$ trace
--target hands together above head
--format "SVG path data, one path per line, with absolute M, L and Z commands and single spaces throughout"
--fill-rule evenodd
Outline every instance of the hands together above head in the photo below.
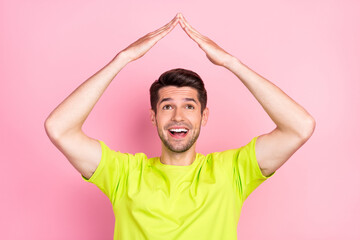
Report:
M 180 24 L 182 28 L 189 37 L 197 43 L 200 48 L 204 51 L 207 57 L 210 61 L 216 65 L 225 66 L 227 61 L 231 60 L 232 56 L 207 37 L 201 34 L 190 25 L 181 13 L 178 13 L 171 21 L 162 27 L 154 31 L 147 34 L 130 45 L 121 52 L 127 58 L 129 62 L 133 61 L 143 56 L 148 51 L 161 39 L 166 36 L 169 32 L 173 30 L 178 23 Z
M 141 57 L 149 50 L 161 39 L 169 33 L 176 25 L 179 21 L 179 16 L 178 18 L 178 13 L 171 21 L 162 27 L 154 31 L 147 34 L 136 41 L 130 45 L 121 52 L 123 54 L 127 57 L 129 62 L 133 61 Z
M 180 16 L 180 24 L 183 29 L 192 40 L 194 40 L 205 53 L 207 57 L 212 63 L 216 65 L 225 66 L 227 62 L 231 60 L 232 56 L 210 39 L 207 37 L 201 34 L 190 25 L 181 13 Z

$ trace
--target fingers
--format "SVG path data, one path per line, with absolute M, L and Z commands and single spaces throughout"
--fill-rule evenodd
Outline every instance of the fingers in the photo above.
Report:
M 164 37 L 171 31 L 173 30 L 179 21 L 178 17 L 176 16 L 175 18 L 166 25 L 163 27 L 159 29 L 153 33 L 149 35 L 148 36 L 149 40 L 154 41 L 155 43 L 162 39 Z
M 162 27 L 148 34 L 151 37 L 155 35 L 164 32 L 162 31 L 172 30 L 176 25 L 179 21 L 179 14 L 177 14 L 170 22 L 166 24 Z
M 179 21 L 179 18 L 177 17 L 174 19 L 160 30 L 161 31 L 156 32 L 155 35 L 161 35 L 159 36 L 163 37 L 175 28 L 175 27 Z
M 179 14 L 177 14 L 170 22 L 166 24 L 162 27 L 152 32 L 151 32 L 140 38 L 122 51 L 129 61 L 130 62 L 135 60 L 141 57 L 149 51 L 155 44 L 169 33 L 179 22 Z
M 180 13 L 179 16 L 180 14 L 180 23 L 183 28 L 187 28 L 193 32 L 198 34 L 201 35 L 201 34 L 192 27 L 187 21 L 184 16 Z
M 199 42 L 206 40 L 206 37 L 202 35 L 189 24 L 186 20 L 182 14 L 180 14 L 180 20 L 179 22 L 184 31 L 186 32 L 189 37 L 199 44 L 201 43 Z

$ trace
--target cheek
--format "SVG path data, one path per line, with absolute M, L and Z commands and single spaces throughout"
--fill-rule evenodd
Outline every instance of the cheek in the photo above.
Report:
M 189 118 L 189 120 L 192 124 L 194 127 L 199 127 L 201 124 L 201 117 L 195 116 L 191 118 Z
M 158 116 L 156 119 L 157 126 L 159 127 L 163 127 L 168 121 L 166 117 L 164 116 Z

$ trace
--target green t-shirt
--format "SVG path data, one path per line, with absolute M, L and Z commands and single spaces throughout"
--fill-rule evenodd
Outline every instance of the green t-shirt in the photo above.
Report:
M 86 181 L 94 183 L 108 196 L 112 204 L 115 217 L 115 223 L 114 240 L 121 240 L 168 240 L 172 239 L 183 240 L 220 240 L 237 240 L 237 226 L 242 205 L 252 191 L 268 178 L 272 176 L 275 172 L 268 177 L 263 176 L 256 159 L 255 152 L 255 144 L 257 136 L 251 142 L 241 148 L 212 153 L 205 156 L 197 152 L 195 161 L 189 166 L 166 165 L 160 162 L 159 157 L 149 158 L 143 153 L 130 154 L 113 151 L 101 141 L 102 153 L 101 160 L 96 170 L 90 179 L 82 178 Z

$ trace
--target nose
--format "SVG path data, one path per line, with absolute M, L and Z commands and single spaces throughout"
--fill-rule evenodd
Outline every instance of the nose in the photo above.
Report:
M 174 112 L 173 110 L 173 114 L 172 119 L 174 121 L 179 121 L 177 122 L 183 121 L 184 117 L 183 119 L 183 114 L 181 109 L 180 108 L 176 108 Z

